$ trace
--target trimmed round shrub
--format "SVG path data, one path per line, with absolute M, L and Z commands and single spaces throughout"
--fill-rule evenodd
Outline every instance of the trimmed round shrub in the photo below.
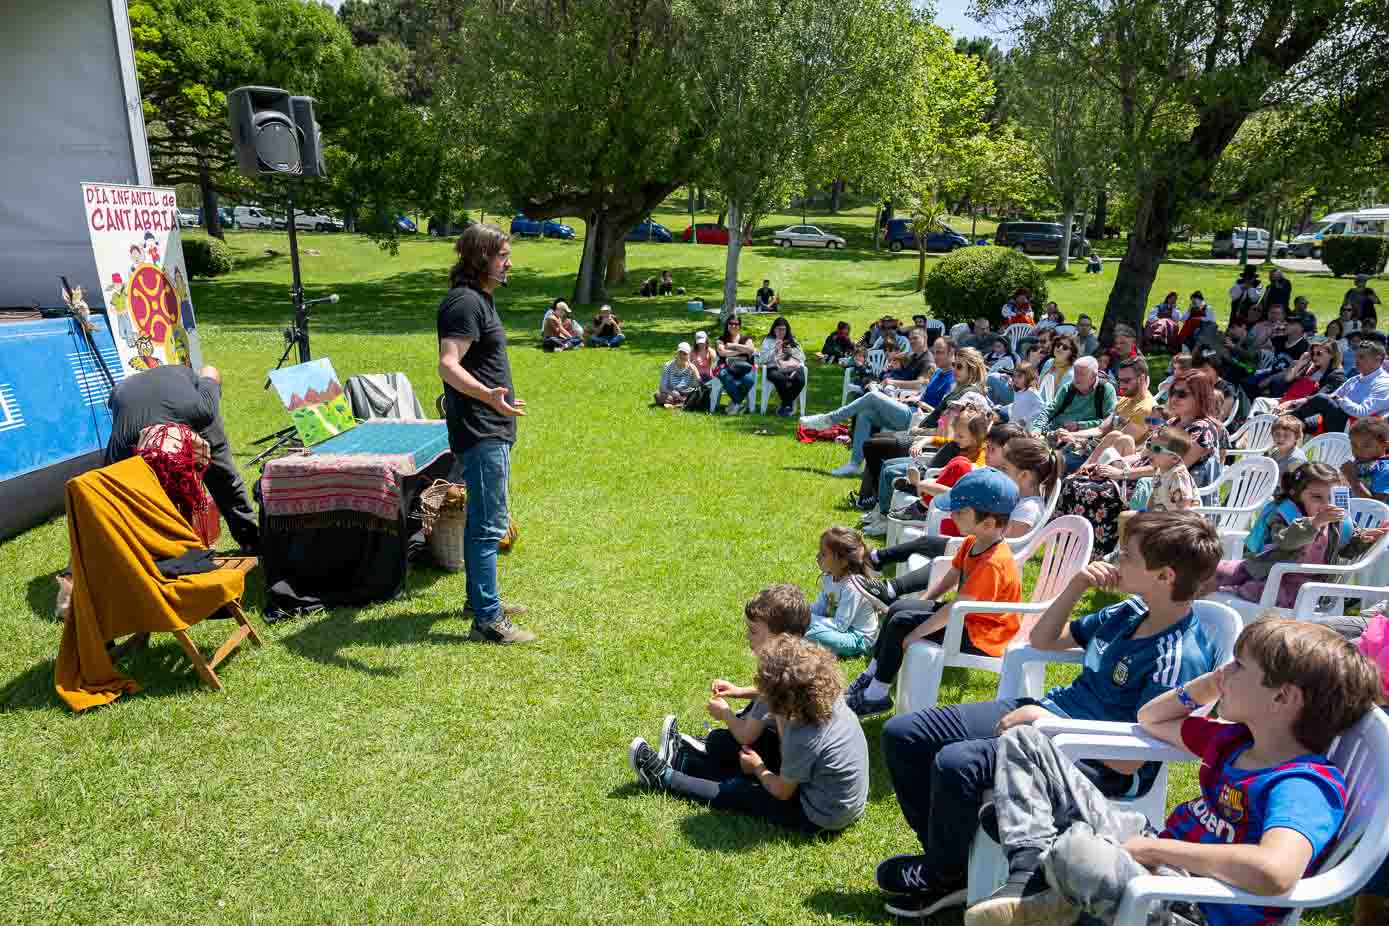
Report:
M 956 250 L 940 259 L 926 276 L 924 295 L 931 317 L 943 321 L 948 328 L 955 324 L 972 322 L 977 317 L 996 318 L 1000 309 L 1020 286 L 1031 289 L 1033 306 L 1041 306 L 1047 301 L 1048 289 L 1044 273 L 1031 259 L 1008 248 L 992 246 L 971 246 Z
M 205 277 L 212 277 L 230 272 L 235 265 L 229 247 L 219 239 L 209 237 L 205 238 L 186 238 L 182 243 L 186 267 L 190 276 Z
M 1344 275 L 1362 273 L 1374 275 L 1382 271 L 1386 261 L 1386 251 L 1389 247 L 1389 238 L 1372 235 L 1339 235 L 1325 237 L 1322 244 L 1322 260 L 1337 278 Z

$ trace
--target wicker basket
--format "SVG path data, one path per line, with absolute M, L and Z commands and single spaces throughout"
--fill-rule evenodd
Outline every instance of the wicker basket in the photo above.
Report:
M 421 493 L 421 509 L 423 528 L 427 536 L 431 555 L 438 565 L 450 571 L 458 571 L 464 569 L 464 535 L 466 523 L 466 508 L 444 509 L 447 492 L 456 485 L 440 478 Z

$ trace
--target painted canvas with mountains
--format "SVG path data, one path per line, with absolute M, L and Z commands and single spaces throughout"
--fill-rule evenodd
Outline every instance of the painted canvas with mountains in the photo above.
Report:
M 299 437 L 305 446 L 311 446 L 354 427 L 356 422 L 336 373 L 330 361 L 324 358 L 269 372 L 269 378 L 286 409 L 290 414 Z

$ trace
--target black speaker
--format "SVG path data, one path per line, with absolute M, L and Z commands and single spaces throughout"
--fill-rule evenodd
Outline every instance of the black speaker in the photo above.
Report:
M 314 177 L 326 177 L 327 173 L 323 158 L 320 134 L 320 127 L 315 118 L 314 98 L 306 96 L 295 96 L 290 98 L 291 109 L 300 139 L 300 152 L 303 176 Z
M 267 173 L 302 174 L 303 170 L 300 129 L 296 123 L 292 97 L 284 90 L 268 87 L 250 86 L 237 89 L 228 94 L 228 106 L 234 146 L 239 168 L 244 173 L 251 176 Z

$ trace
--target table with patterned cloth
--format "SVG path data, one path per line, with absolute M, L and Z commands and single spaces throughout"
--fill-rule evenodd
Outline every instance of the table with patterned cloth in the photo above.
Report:
M 266 575 L 268 615 L 318 604 L 358 604 L 397 597 L 404 589 L 408 540 L 412 530 L 409 516 L 419 492 L 437 478 L 445 477 L 452 463 L 444 421 L 381 419 L 366 421 L 299 454 L 293 454 L 266 463 L 258 489 L 261 503 L 262 557 Z

